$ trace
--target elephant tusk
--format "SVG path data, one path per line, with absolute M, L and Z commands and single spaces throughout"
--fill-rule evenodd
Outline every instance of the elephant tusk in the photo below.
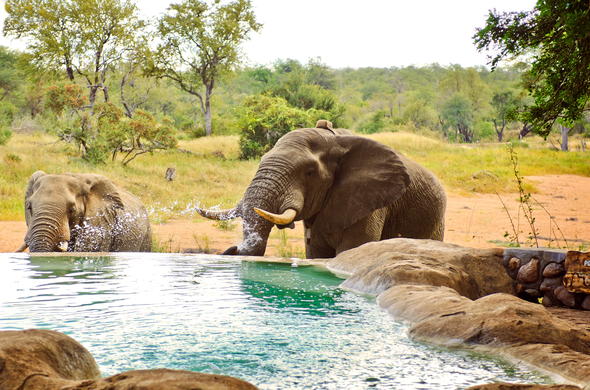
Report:
M 277 214 L 271 213 L 262 209 L 257 208 L 253 208 L 254 211 L 263 218 L 275 224 L 280 225 L 288 225 L 292 223 L 296 216 L 297 211 L 291 208 L 286 210 L 281 214 Z
M 236 208 L 229 209 L 225 210 L 218 210 L 202 209 L 198 207 L 195 209 L 199 215 L 209 219 L 216 220 L 228 220 L 236 218 L 238 216 L 237 213 Z
M 28 244 L 27 243 L 23 243 L 15 252 L 22 252 L 26 249 L 28 248 Z

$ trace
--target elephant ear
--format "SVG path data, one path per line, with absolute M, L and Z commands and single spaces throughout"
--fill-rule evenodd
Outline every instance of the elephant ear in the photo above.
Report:
M 38 179 L 47 174 L 43 171 L 39 170 L 32 174 L 28 182 L 28 183 L 25 194 L 25 199 L 28 199 L 32 195 L 35 190 L 35 185 L 38 181 Z
M 98 175 L 93 175 L 92 178 L 86 180 L 86 184 L 88 184 L 88 190 L 85 217 L 92 217 L 96 216 L 104 218 L 109 224 L 114 223 L 117 210 L 122 210 L 124 206 L 117 188 L 110 180 L 105 177 Z
M 328 232 L 333 232 L 345 229 L 375 210 L 391 204 L 402 196 L 410 182 L 410 178 L 405 165 L 396 152 L 386 146 L 367 138 L 355 136 L 337 136 L 336 140 L 343 150 L 336 172 L 333 184 L 327 195 L 324 206 L 316 218 L 314 226 Z
M 38 179 L 47 174 L 43 171 L 39 170 L 32 174 L 28 182 L 27 187 L 25 192 L 25 218 L 27 226 L 29 226 L 30 220 L 29 222 L 30 216 L 28 211 L 26 208 L 27 207 L 26 203 L 27 201 L 35 191 L 36 189 L 36 184 L 38 183 Z

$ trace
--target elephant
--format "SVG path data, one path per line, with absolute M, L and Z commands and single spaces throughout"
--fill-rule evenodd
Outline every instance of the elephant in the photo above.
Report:
M 304 225 L 306 258 L 327 258 L 367 242 L 399 237 L 443 240 L 446 199 L 445 191 L 436 177 L 422 166 L 384 145 L 365 137 L 357 136 L 344 129 L 334 129 L 328 120 L 319 120 L 315 128 L 296 129 L 282 136 L 272 149 L 262 157 L 257 172 L 236 207 L 228 210 L 197 209 L 198 214 L 211 219 L 228 219 L 238 217 L 243 218 L 243 241 L 237 246 L 230 247 L 223 254 L 264 256 L 269 233 L 274 225 L 280 228 L 293 227 L 293 222 L 302 220 Z
M 17 251 L 22 252 L 28 247 L 31 252 L 56 252 L 60 251 L 79 252 L 151 252 L 151 229 L 146 210 L 141 201 L 130 193 L 118 187 L 106 177 L 96 174 L 47 174 L 42 171 L 37 171 L 30 177 L 25 194 L 25 216 L 28 229 L 23 244 Z

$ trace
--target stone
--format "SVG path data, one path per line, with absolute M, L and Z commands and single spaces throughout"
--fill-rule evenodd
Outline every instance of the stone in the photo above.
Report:
M 560 278 L 545 278 L 540 285 L 539 288 L 540 291 L 545 293 L 551 291 L 552 291 L 556 288 L 563 285 L 562 283 L 562 279 Z
M 546 278 L 551 278 L 559 276 L 565 273 L 565 269 L 563 265 L 563 264 L 554 263 L 550 263 L 544 268 L 542 276 Z
M 554 292 L 571 305 L 571 296 L 564 294 L 560 277 L 540 279 L 541 266 L 555 261 L 545 261 L 543 250 L 508 249 L 504 252 L 466 248 L 438 241 L 397 238 L 378 242 L 372 242 L 339 254 L 336 258 L 324 261 L 325 266 L 336 274 L 347 277 L 341 287 L 358 292 L 377 295 L 377 303 L 395 318 L 409 323 L 409 335 L 417 340 L 450 347 L 466 346 L 491 353 L 496 353 L 517 361 L 536 366 L 555 375 L 563 381 L 575 384 L 586 384 L 590 375 L 590 326 L 562 319 L 544 306 L 563 305 Z M 515 297 L 516 291 L 537 290 L 537 284 L 545 290 L 541 305 Z M 508 263 L 515 256 L 529 269 L 522 272 L 520 280 L 516 282 L 510 277 Z M 547 257 L 554 259 L 564 254 L 557 252 Z
M 511 271 L 517 271 L 521 264 L 521 260 L 515 257 L 511 257 L 509 261 L 508 262 L 508 269 Z
M 541 295 L 541 293 L 536 289 L 526 289 L 524 292 L 528 295 L 532 297 L 540 297 Z
M 240 379 L 224 376 L 177 370 L 159 369 L 130 371 L 101 379 L 98 367 L 93 357 L 83 346 L 73 339 L 61 333 L 49 330 L 26 330 L 24 331 L 0 331 L 0 377 L 0 389 L 39 390 L 61 390 L 65 389 L 78 390 L 127 390 L 131 389 L 154 390 L 164 389 L 171 390 L 187 390 L 191 389 L 214 390 L 256 390 L 255 386 Z
M 569 307 L 574 307 L 575 305 L 575 295 L 567 290 L 564 286 L 560 286 L 556 288 L 553 292 L 555 296 L 560 302 Z
M 590 310 L 590 294 L 583 299 L 581 304 L 581 308 L 585 310 Z
M 582 390 L 582 388 L 578 386 L 572 385 L 552 385 L 530 384 L 515 383 L 497 382 L 495 383 L 471 386 L 465 390 Z
M 536 282 L 538 280 L 539 266 L 539 259 L 533 257 L 530 261 L 521 267 L 518 272 L 517 279 L 520 282 L 525 284 L 530 283 Z
M 0 389 L 19 389 L 25 379 L 35 374 L 41 373 L 47 377 L 54 378 L 56 383 L 64 383 L 87 379 L 100 379 L 99 368 L 91 354 L 80 344 L 73 339 L 61 333 L 49 330 L 25 330 L 23 331 L 0 331 L 0 357 L 5 363 L 5 368 L 0 373 Z M 26 383 L 45 378 L 43 377 L 31 377 Z M 26 390 L 36 388 L 31 386 L 26 386 Z M 43 389 L 43 386 L 38 386 L 37 389 Z M 55 387 L 46 387 L 50 389 Z
M 555 306 L 555 299 L 550 297 L 553 295 L 544 295 L 542 299 L 542 305 L 546 307 L 550 307 Z

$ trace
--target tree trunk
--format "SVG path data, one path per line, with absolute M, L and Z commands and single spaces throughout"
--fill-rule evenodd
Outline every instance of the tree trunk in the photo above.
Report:
M 569 131 L 570 129 L 562 125 L 560 125 L 561 133 L 561 151 L 568 151 L 568 137 Z
M 88 88 L 90 88 L 89 99 L 89 104 L 91 111 L 93 111 L 96 99 L 96 95 L 97 93 L 98 87 L 94 85 L 93 85 Z
M 520 132 L 519 133 L 519 140 L 522 140 L 530 131 L 531 133 L 532 128 L 528 123 L 524 123 L 522 128 Z
M 206 136 L 210 136 L 212 133 L 212 126 L 211 107 L 211 103 L 212 87 L 207 86 L 206 90 L 205 103 L 205 109 L 204 113 L 205 123 L 205 132 Z
M 102 88 L 103 89 L 104 99 L 105 102 L 108 102 L 109 100 L 108 86 L 107 88 L 104 84 Z

